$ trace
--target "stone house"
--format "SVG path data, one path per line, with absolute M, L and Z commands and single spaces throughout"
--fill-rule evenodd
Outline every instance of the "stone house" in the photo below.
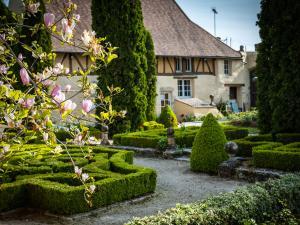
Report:
M 211 97 L 214 96 L 214 102 L 217 103 L 221 101 L 235 100 L 240 110 L 248 110 L 255 102 L 255 93 L 251 93 L 253 83 L 249 76 L 255 76 L 251 72 L 255 66 L 256 52 L 248 54 L 241 48 L 239 52 L 233 49 L 190 20 L 180 7 L 175 0 L 141 0 L 145 27 L 152 33 L 157 61 L 157 73 L 158 71 L 157 83 L 156 113 L 159 115 L 163 106 L 170 105 L 179 118 L 183 115 L 192 114 L 198 116 L 209 112 L 218 113 L 215 107 L 211 105 Z M 80 49 L 65 45 L 61 45 L 57 39 L 53 38 L 53 51 L 57 54 L 56 63 L 60 62 L 71 70 L 78 69 L 86 70 L 90 63 L 89 58 L 82 56 L 82 52 Z M 81 20 L 76 29 L 77 34 L 74 38 L 79 39 L 84 29 L 90 30 L 92 21 L 91 12 L 91 0 L 73 0 L 78 6 L 78 12 L 81 16 Z M 54 13 L 59 16 L 59 8 L 62 7 L 63 1 L 55 1 L 53 5 L 47 7 L 47 10 Z M 97 79 L 96 75 L 90 75 L 90 79 L 95 83 Z M 60 81 L 62 85 L 68 81 L 63 78 Z M 71 79 L 75 82 L 77 78 L 75 77 Z

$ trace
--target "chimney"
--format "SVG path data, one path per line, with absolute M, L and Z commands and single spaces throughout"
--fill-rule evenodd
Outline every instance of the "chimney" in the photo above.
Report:
M 240 47 L 240 52 L 244 52 L 244 46 L 242 44 Z

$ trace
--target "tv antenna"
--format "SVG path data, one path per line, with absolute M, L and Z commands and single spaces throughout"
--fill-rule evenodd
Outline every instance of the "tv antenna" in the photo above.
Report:
M 214 14 L 214 36 L 216 36 L 216 14 L 218 14 L 217 9 L 216 11 L 216 7 L 214 7 L 213 6 L 212 11 Z

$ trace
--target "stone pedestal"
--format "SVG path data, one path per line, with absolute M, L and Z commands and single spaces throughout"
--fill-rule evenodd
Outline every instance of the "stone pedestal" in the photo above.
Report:
M 102 126 L 101 129 L 101 145 L 110 145 L 109 141 L 108 134 L 109 129 L 108 126 Z
M 174 133 L 174 129 L 171 127 L 170 126 L 167 130 L 167 139 L 168 145 L 167 150 L 174 150 L 176 149 L 176 145 Z

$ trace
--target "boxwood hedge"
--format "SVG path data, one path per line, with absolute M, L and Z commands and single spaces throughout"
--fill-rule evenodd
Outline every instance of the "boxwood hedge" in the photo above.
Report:
M 66 152 L 55 154 L 51 153 L 52 148 L 45 145 L 26 145 L 22 147 L 14 146 L 11 150 L 13 155 L 6 164 L 1 166 L 6 172 L 1 176 L 0 201 L 0 212 L 6 211 L 20 207 L 33 207 L 47 210 L 53 213 L 62 214 L 70 214 L 79 213 L 117 202 L 122 201 L 153 192 L 156 186 L 156 173 L 154 170 L 133 165 L 133 152 L 129 151 L 123 151 L 101 147 L 86 147 L 68 146 L 69 151 L 76 165 L 83 168 L 83 172 L 87 173 L 95 178 L 94 184 L 96 188 L 92 198 L 93 206 L 90 208 L 84 199 L 84 187 L 78 180 L 74 178 L 74 169 Z M 92 154 L 88 154 L 88 150 L 92 150 Z
M 276 180 L 270 180 L 264 183 L 259 183 L 246 187 L 242 187 L 231 193 L 227 193 L 212 197 L 198 203 L 182 205 L 183 204 L 178 204 L 177 206 L 157 215 L 141 218 L 136 218 L 126 224 L 129 225 L 164 225 L 171 224 L 190 225 L 194 224 L 201 225 L 245 224 L 297 224 L 297 223 L 291 214 L 288 219 L 284 216 L 284 221 L 278 221 L 279 223 L 266 223 L 267 222 L 272 221 L 281 214 L 288 211 L 295 215 L 299 215 L 300 211 L 300 177 L 296 175 L 288 175 Z
M 158 129 L 156 130 L 152 130 L 136 132 L 123 134 L 117 134 L 113 136 L 114 144 L 118 145 L 129 146 L 139 147 L 152 148 L 158 148 L 158 143 L 160 139 L 165 138 L 167 133 L 165 129 Z M 179 128 L 175 129 L 175 136 L 176 144 L 181 147 L 192 147 L 194 139 L 200 127 L 187 127 L 185 128 Z M 231 126 L 222 126 L 224 130 L 227 139 L 230 140 L 243 138 L 248 136 L 248 129 L 244 128 L 237 127 Z
M 237 143 L 239 148 L 238 149 L 237 156 L 252 157 L 252 149 L 257 146 L 269 144 L 273 143 L 273 141 L 285 144 L 288 144 L 294 142 L 299 142 L 300 140 L 300 134 L 296 133 L 290 133 L 292 134 L 285 133 L 281 134 L 277 134 L 275 139 L 274 140 L 271 134 L 267 134 L 255 136 L 248 136 L 241 139 L 233 140 L 233 141 Z
M 300 142 L 297 142 L 286 145 L 284 145 L 280 143 L 275 143 L 258 146 L 253 148 L 253 161 L 255 166 L 258 167 L 277 169 L 281 170 L 294 171 L 300 171 Z

